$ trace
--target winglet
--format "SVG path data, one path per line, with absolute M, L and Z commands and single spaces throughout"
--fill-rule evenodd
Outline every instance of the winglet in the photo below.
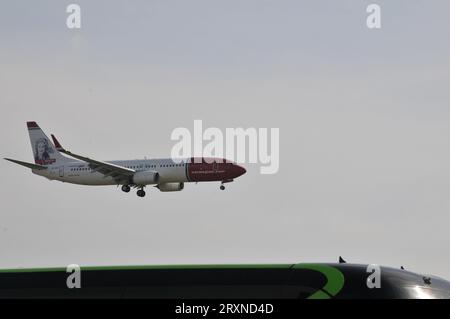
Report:
M 56 138 L 52 133 L 51 135 L 52 139 L 55 146 L 58 151 L 64 151 L 64 149 Z

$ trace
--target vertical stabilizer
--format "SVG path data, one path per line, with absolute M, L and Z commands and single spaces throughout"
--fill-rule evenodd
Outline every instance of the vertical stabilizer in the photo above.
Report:
M 27 123 L 34 160 L 36 164 L 42 165 L 46 165 L 59 164 L 63 162 L 69 161 L 69 159 L 57 151 L 55 147 L 38 125 L 35 121 L 31 121 Z

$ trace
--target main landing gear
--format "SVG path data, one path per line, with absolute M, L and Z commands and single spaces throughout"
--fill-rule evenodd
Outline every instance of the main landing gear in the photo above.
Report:
M 223 185 L 221 185 L 220 188 L 220 190 L 225 190 L 225 186 Z
M 142 197 L 143 197 L 147 194 L 146 193 L 143 189 L 144 188 L 140 188 L 137 192 L 137 196 Z M 122 189 L 122 191 L 126 193 L 130 192 L 131 188 L 129 185 L 123 185 L 121 189 Z
M 146 194 L 144 190 L 143 189 L 139 189 L 137 192 L 137 196 L 142 197 L 144 197 Z

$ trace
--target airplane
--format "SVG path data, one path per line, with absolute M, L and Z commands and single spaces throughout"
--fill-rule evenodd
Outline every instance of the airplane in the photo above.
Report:
M 220 189 L 225 190 L 224 183 L 228 183 L 247 172 L 245 168 L 229 160 L 221 158 L 213 158 L 195 157 L 176 159 L 167 158 L 155 159 L 106 161 L 101 161 L 73 153 L 63 148 L 52 133 L 53 144 L 41 129 L 35 121 L 28 121 L 27 126 L 35 162 L 34 164 L 9 158 L 4 159 L 31 169 L 34 174 L 45 177 L 50 180 L 55 180 L 73 184 L 97 186 L 102 185 L 121 185 L 122 192 L 129 193 L 132 187 L 137 189 L 137 196 L 142 197 L 146 195 L 144 188 L 148 185 L 153 185 L 162 192 L 182 191 L 186 182 L 208 182 L 217 181 L 221 182 Z

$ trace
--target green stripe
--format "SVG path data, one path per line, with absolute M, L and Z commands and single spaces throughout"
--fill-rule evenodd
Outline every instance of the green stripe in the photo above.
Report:
M 138 266 L 134 265 L 126 266 L 80 266 L 81 270 L 85 271 L 116 270 L 153 270 L 190 269 L 288 269 L 292 267 L 292 264 L 245 264 L 241 265 L 237 264 L 224 264 L 222 265 L 142 265 Z M 22 273 L 45 272 L 65 272 L 67 268 L 61 267 L 57 267 L 53 268 L 29 268 L 7 269 L 0 269 L 0 273 Z
M 341 271 L 336 268 L 330 266 L 319 264 L 298 264 L 293 267 L 295 269 L 308 269 L 320 272 L 327 278 L 327 282 L 325 286 L 321 289 L 309 296 L 308 299 L 328 299 L 331 297 L 328 295 L 334 296 L 340 292 L 344 285 L 345 278 Z M 329 295 L 325 294 L 328 293 Z
M 321 290 L 319 290 L 313 294 L 306 299 L 330 299 L 330 295 L 327 294 Z

